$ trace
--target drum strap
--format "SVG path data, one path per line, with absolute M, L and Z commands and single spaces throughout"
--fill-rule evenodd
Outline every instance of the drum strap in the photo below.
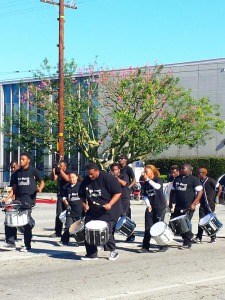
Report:
M 211 213 L 212 211 L 209 205 L 208 199 L 205 188 L 205 184 L 208 180 L 208 176 L 204 182 L 202 182 L 204 194 L 207 207 L 208 208 Z

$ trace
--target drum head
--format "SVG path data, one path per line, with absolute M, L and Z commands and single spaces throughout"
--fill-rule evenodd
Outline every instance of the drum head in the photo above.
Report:
M 79 220 L 73 223 L 69 228 L 69 232 L 72 236 L 72 234 L 76 234 L 82 227 L 83 225 L 84 227 L 84 220 L 82 219 L 80 220 Z
M 204 225 L 209 223 L 210 221 L 214 216 L 214 214 L 212 213 L 210 213 L 204 217 L 200 219 L 199 224 L 199 226 L 204 226 Z
M 161 235 L 165 230 L 167 226 L 168 225 L 164 222 L 161 221 L 156 223 L 151 227 L 150 232 L 151 236 L 154 237 Z
M 107 223 L 105 221 L 97 220 L 93 220 L 91 221 L 90 221 L 85 225 L 87 229 L 91 229 L 94 230 L 98 229 L 102 229 L 106 227 L 107 227 Z

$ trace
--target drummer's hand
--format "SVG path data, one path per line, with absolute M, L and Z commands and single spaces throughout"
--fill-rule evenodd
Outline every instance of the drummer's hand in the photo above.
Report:
M 89 209 L 89 205 L 84 203 L 83 206 L 84 211 L 87 212 Z
M 8 204 L 8 203 L 12 202 L 12 199 L 10 198 L 6 198 L 2 200 L 4 202 L 2 203 Z
M 108 210 L 107 211 L 111 209 L 111 207 L 112 207 L 110 203 L 105 204 L 103 207 L 106 209 L 104 210 Z
M 43 192 L 41 191 L 43 190 L 39 188 L 41 187 L 37 187 L 36 191 L 39 193 Z
M 152 206 L 151 205 L 147 207 L 148 211 L 151 212 L 152 210 Z
M 195 209 L 196 205 L 192 203 L 190 207 L 190 209 L 192 212 L 196 210 Z

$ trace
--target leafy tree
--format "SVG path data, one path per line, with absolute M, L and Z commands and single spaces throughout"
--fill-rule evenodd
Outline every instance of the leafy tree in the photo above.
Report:
M 191 91 L 179 86 L 179 80 L 170 72 L 165 72 L 163 66 L 137 68 L 121 71 L 113 71 L 103 70 L 96 72 L 93 65 L 84 70 L 78 70 L 79 76 L 73 76 L 77 71 L 77 67 L 74 61 L 65 64 L 65 91 L 64 95 L 65 111 L 64 125 L 65 129 L 65 152 L 73 155 L 78 151 L 84 155 L 88 160 L 96 161 L 101 167 L 106 167 L 118 158 L 122 153 L 130 156 L 130 162 L 146 158 L 146 156 L 156 156 L 173 145 L 181 146 L 186 145 L 193 147 L 203 144 L 211 137 L 215 131 L 224 132 L 225 122 L 219 118 L 219 106 L 211 104 L 206 97 L 195 99 L 191 96 Z M 49 153 L 56 151 L 55 147 L 57 140 L 58 116 L 58 81 L 55 74 L 50 74 L 51 67 L 45 59 L 42 71 L 35 75 L 40 78 L 37 82 L 29 84 L 28 91 L 21 100 L 24 104 L 20 113 L 15 112 L 13 120 L 7 119 L 2 129 L 8 139 L 7 148 L 13 150 L 19 144 L 28 149 L 36 149 L 42 153 L 47 148 Z M 19 128 L 19 135 L 12 132 L 12 124 Z

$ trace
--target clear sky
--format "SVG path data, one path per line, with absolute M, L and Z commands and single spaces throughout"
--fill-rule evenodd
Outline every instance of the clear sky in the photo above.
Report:
M 81 69 L 93 62 L 98 55 L 98 66 L 117 69 L 137 66 L 183 62 L 220 58 L 225 58 L 225 0 L 97 0 L 75 0 L 77 10 L 65 8 L 65 58 L 68 62 L 73 57 Z M 0 0 L 0 81 L 19 78 L 32 77 L 32 73 L 27 71 L 38 69 L 44 58 L 48 58 L 52 66 L 57 66 L 58 56 L 58 6 L 44 3 L 37 0 Z M 74 1 L 64 0 L 65 4 L 69 4 Z

